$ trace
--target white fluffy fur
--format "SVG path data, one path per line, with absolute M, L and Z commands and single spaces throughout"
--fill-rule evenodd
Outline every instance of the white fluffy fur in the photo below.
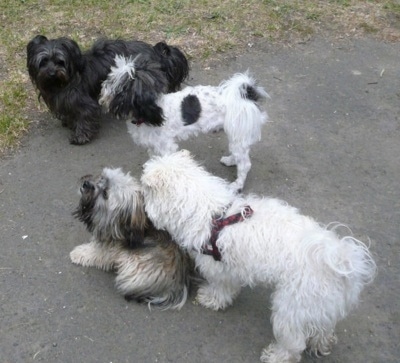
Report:
M 297 209 L 280 200 L 252 195 L 239 197 L 234 194 L 225 180 L 212 175 L 194 161 L 189 153 L 184 150 L 167 156 L 154 158 L 146 163 L 141 178 L 147 213 L 157 228 L 166 229 L 178 244 L 195 254 L 196 266 L 207 281 L 198 289 L 197 300 L 204 306 L 215 310 L 227 308 L 239 293 L 242 286 L 271 285 L 276 288 L 272 296 L 272 314 L 271 319 L 276 342 L 271 343 L 262 353 L 261 361 L 271 363 L 300 362 L 302 351 L 307 348 L 317 354 L 328 355 L 336 341 L 334 331 L 336 323 L 345 317 L 357 303 L 363 286 L 372 281 L 377 268 L 366 246 L 361 242 L 350 236 L 339 238 L 334 230 L 323 227 L 310 217 L 300 214 Z M 215 261 L 211 256 L 201 254 L 200 250 L 209 241 L 213 216 L 223 214 L 227 216 L 241 212 L 247 204 L 254 210 L 254 214 L 242 222 L 226 227 L 220 232 L 217 243 L 222 255 L 222 262 Z
M 261 126 L 268 118 L 266 112 L 262 111 L 258 103 L 246 98 L 246 89 L 249 85 L 256 93 L 258 98 L 263 99 L 269 96 L 263 88 L 257 85 L 257 81 L 246 72 L 233 75 L 230 79 L 224 81 L 218 86 L 202 86 L 188 87 L 178 92 L 160 95 L 157 103 L 162 108 L 165 121 L 161 127 L 150 126 L 146 124 L 136 125 L 129 120 L 127 124 L 128 130 L 134 142 L 146 148 L 150 155 L 166 155 L 178 150 L 178 141 L 184 140 L 202 133 L 207 133 L 219 130 L 223 128 L 228 138 L 230 155 L 221 158 L 221 163 L 227 166 L 237 166 L 237 178 L 231 186 L 235 190 L 241 190 L 244 186 L 247 175 L 251 168 L 250 147 L 261 139 Z M 116 93 L 122 92 L 122 85 L 128 73 L 133 80 L 135 69 L 135 60 L 117 57 L 116 62 L 102 88 L 101 97 L 99 101 L 107 110 L 110 102 Z M 189 95 L 196 95 L 201 105 L 201 113 L 199 119 L 191 125 L 185 125 L 181 112 L 182 100 Z
M 126 73 L 133 80 L 135 77 L 135 61 L 142 55 L 138 54 L 135 58 L 130 57 L 128 58 L 118 55 L 115 58 L 115 66 L 111 67 L 107 80 L 102 83 L 102 89 L 99 101 L 101 105 L 107 102 L 105 97 L 112 95 L 118 92 L 122 92 L 123 91 L 122 87 Z

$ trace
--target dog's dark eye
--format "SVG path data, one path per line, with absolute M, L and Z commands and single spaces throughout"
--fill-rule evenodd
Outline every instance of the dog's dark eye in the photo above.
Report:
M 59 67 L 63 67 L 64 69 L 65 65 L 65 61 L 61 60 L 59 60 L 58 59 L 57 64 Z
M 41 67 L 45 67 L 46 66 L 48 62 L 48 58 L 42 58 L 39 64 L 40 69 Z

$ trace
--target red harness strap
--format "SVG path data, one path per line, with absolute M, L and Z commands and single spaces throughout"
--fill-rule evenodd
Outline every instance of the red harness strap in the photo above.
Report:
M 202 250 L 202 254 L 210 255 L 217 261 L 221 261 L 222 256 L 216 244 L 220 231 L 225 227 L 236 223 L 241 222 L 248 218 L 252 216 L 254 211 L 252 210 L 250 206 L 245 206 L 241 212 L 234 215 L 229 216 L 225 218 L 217 217 L 219 218 L 213 218 L 212 223 L 213 225 L 209 242 Z

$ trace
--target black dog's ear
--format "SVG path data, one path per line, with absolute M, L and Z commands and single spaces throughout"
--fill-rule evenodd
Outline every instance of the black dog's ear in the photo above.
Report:
M 36 35 L 27 45 L 27 51 L 29 56 L 33 50 L 33 49 L 39 45 L 43 44 L 47 42 L 48 42 L 48 38 L 42 35 Z
M 59 44 L 70 54 L 73 56 L 80 57 L 82 56 L 80 49 L 77 43 L 72 39 L 64 37 L 58 39 Z
M 69 58 L 75 66 L 77 71 L 81 72 L 83 70 L 83 66 L 84 66 L 82 53 L 77 43 L 73 40 L 69 38 L 63 37 L 58 39 L 58 41 L 61 46 L 66 52 L 69 56 Z
M 36 84 L 36 78 L 38 70 L 38 65 L 36 57 L 37 53 L 42 49 L 41 45 L 42 45 L 48 42 L 48 40 L 45 36 L 41 35 L 36 35 L 27 45 L 27 66 L 30 77 L 33 83 Z
M 38 35 L 34 37 L 29 43 L 30 44 L 35 45 L 42 44 L 48 41 L 48 38 L 46 36 L 40 35 Z

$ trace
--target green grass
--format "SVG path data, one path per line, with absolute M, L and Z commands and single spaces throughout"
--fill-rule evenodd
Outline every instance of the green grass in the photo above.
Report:
M 36 98 L 27 75 L 25 46 L 35 34 L 43 34 L 50 37 L 68 36 L 73 38 L 84 48 L 90 47 L 94 39 L 102 36 L 138 39 L 152 43 L 163 40 L 178 46 L 185 51 L 189 59 L 205 65 L 222 61 L 228 52 L 239 53 L 245 51 L 248 44 L 255 44 L 259 41 L 294 43 L 306 40 L 321 33 L 336 36 L 361 35 L 365 34 L 391 40 L 400 40 L 400 0 L 257 0 L 123 0 L 117 1 L 95 0 L 40 0 L 1 0 L 0 7 L 1 30 L 0 35 L 0 80 L 0 153 L 17 145 L 21 135 L 29 129 L 29 121 L 33 118 L 40 119 Z
M 15 146 L 18 142 L 21 136 L 27 129 L 29 123 L 26 114 L 21 111 L 25 109 L 28 98 L 27 90 L 23 82 L 15 78 L 15 79 L 4 82 L 2 86 L 2 91 L 0 95 L 1 104 L 0 105 L 0 152 L 4 152 L 8 148 Z

